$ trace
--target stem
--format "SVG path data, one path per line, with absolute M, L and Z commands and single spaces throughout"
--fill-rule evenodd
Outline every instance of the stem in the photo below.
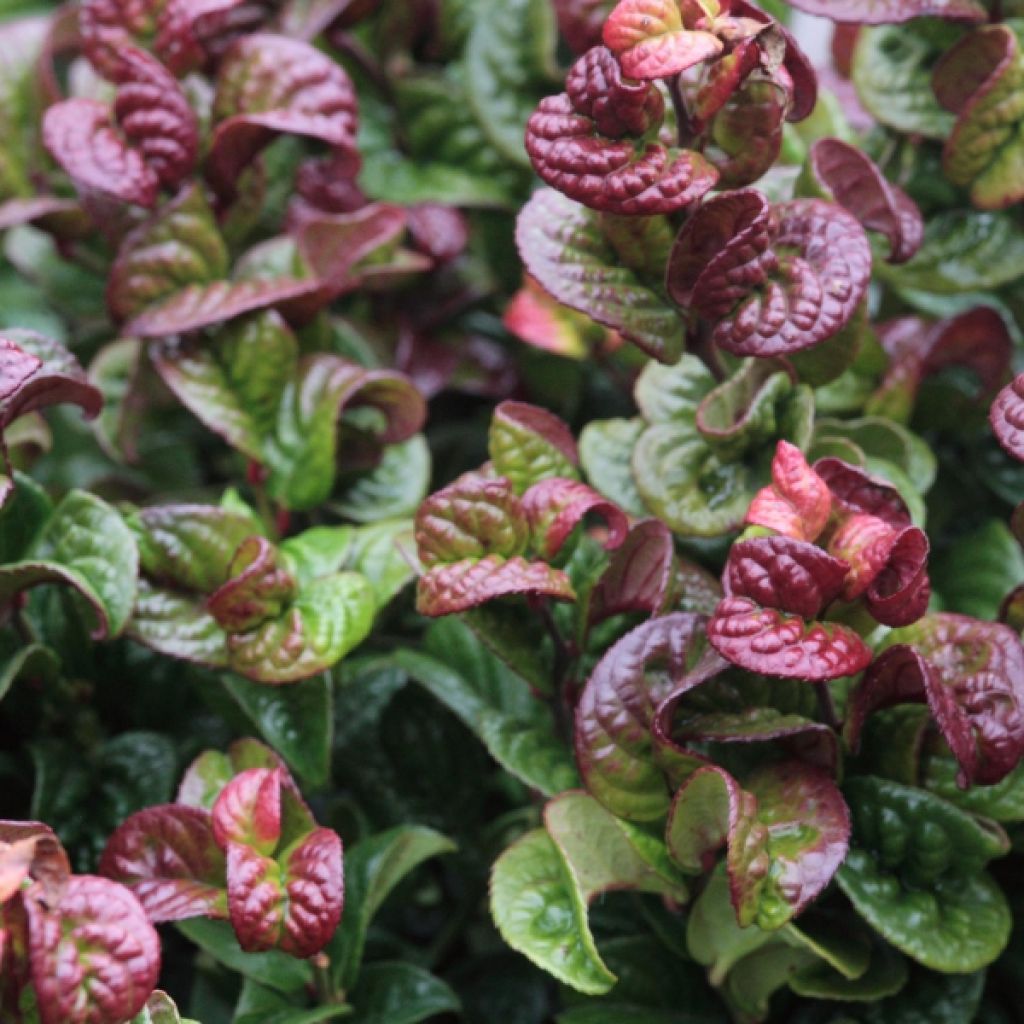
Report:
M 667 80 L 667 85 L 677 122 L 677 135 L 679 148 L 686 149 L 690 147 L 696 137 L 693 126 L 682 92 L 680 84 L 680 76 L 676 75 Z
M 819 710 L 826 724 L 836 732 L 840 732 L 840 724 L 837 713 L 835 703 L 827 682 L 814 683 L 818 700 Z
M 554 644 L 554 654 L 552 670 L 552 705 L 559 735 L 571 741 L 573 727 L 571 707 L 572 693 L 568 671 L 573 659 L 573 653 L 562 635 L 554 618 L 549 600 L 543 597 L 537 606 L 543 623 Z
M 330 959 L 326 954 L 320 953 L 310 958 L 318 1005 L 339 1006 L 345 1003 L 344 993 L 336 988 L 330 970 Z

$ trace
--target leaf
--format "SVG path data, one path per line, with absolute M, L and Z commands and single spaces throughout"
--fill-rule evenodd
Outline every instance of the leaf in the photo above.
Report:
M 691 31 L 684 27 L 678 4 L 673 0 L 622 0 L 614 9 L 605 24 L 603 32 L 604 44 L 617 56 L 625 76 L 635 79 L 651 79 L 668 78 L 719 55 L 724 45 L 715 34 L 707 31 Z
M 557 17 L 560 31 L 574 53 L 579 54 L 601 43 L 602 37 L 602 28 L 607 16 L 615 5 L 616 0 L 552 0 Z
M 687 883 L 670 859 L 662 841 L 639 828 L 614 816 L 592 797 L 580 791 L 562 792 L 544 808 L 544 823 L 548 834 L 559 848 L 572 871 L 585 901 L 589 904 L 598 896 L 611 891 L 632 890 L 655 893 L 680 902 L 686 899 Z
M 125 628 L 134 604 L 139 555 L 135 540 L 119 514 L 99 498 L 81 491 L 72 491 L 55 509 L 37 540 L 21 559 L 0 568 L 0 600 L 7 599 L 24 589 L 44 583 L 61 583 L 72 587 L 82 595 L 92 608 L 96 623 L 94 635 L 97 639 L 119 635 Z
M 212 184 L 223 197 L 233 198 L 236 180 L 259 151 L 278 133 L 306 136 L 327 143 L 336 154 L 344 156 L 354 171 L 358 166 L 354 140 L 357 123 L 357 103 L 353 85 L 343 68 L 307 43 L 272 34 L 258 33 L 244 36 L 231 47 L 220 66 L 212 112 L 216 125 L 206 168 Z
M 919 790 L 868 777 L 850 780 L 845 788 L 854 821 L 854 846 L 837 875 L 839 885 L 862 917 L 891 943 L 914 960 L 933 970 L 961 973 L 980 969 L 995 960 L 1008 940 L 1011 917 L 1001 890 L 982 869 L 986 861 L 1006 851 L 1006 837 L 937 797 Z
M 6 330 L 0 338 L 0 431 L 6 429 L 17 418 L 54 404 L 71 403 L 79 406 L 90 419 L 100 412 L 102 397 L 98 391 L 86 378 L 74 356 L 58 343 L 34 332 L 22 330 Z
M 42 1024 L 98 1024 L 110 1020 L 128 1020 L 140 1010 L 155 987 L 160 969 L 160 942 L 138 902 L 127 889 L 107 879 L 89 875 L 70 876 L 60 903 L 50 910 L 43 899 L 30 891 L 23 898 L 28 920 L 30 965 Z
M 946 143 L 942 167 L 952 184 L 968 188 L 973 206 L 982 209 L 1001 209 L 1019 201 L 1024 195 L 1016 170 L 1024 156 L 1017 118 L 1011 112 L 1016 96 L 1024 85 L 1024 59 L 1021 54 L 1021 37 L 1012 24 L 984 26 L 966 36 L 944 55 L 935 68 L 933 82 L 939 101 L 958 116 L 958 121 Z
M 713 647 L 727 660 L 751 671 L 780 677 L 822 681 L 856 674 L 868 666 L 872 657 L 871 651 L 851 628 L 837 623 L 806 622 L 798 617 L 763 608 L 746 597 L 725 597 L 708 624 L 708 638 Z
M 999 610 L 1003 600 L 1024 578 L 1024 558 L 1019 545 L 1002 520 L 990 519 L 977 529 L 959 539 L 937 560 L 933 560 L 931 574 L 948 610 L 957 612 L 982 620 L 993 621 L 999 619 Z M 961 571 L 964 564 L 971 564 L 971 573 Z
M 765 357 L 799 352 L 832 337 L 851 320 L 865 294 L 871 271 L 871 250 L 860 223 L 840 207 L 818 200 L 795 200 L 772 207 L 761 193 L 748 189 L 710 199 L 687 222 L 676 241 L 670 258 L 667 281 L 669 292 L 679 305 L 689 306 L 714 323 L 712 339 L 733 354 Z
M 810 467 L 800 449 L 784 440 L 779 440 L 772 464 L 772 485 L 758 492 L 747 511 L 745 522 L 750 525 L 764 527 L 800 541 L 814 542 L 823 531 L 831 513 L 832 499 L 828 486 Z
M 431 474 L 431 454 L 423 434 L 415 434 L 407 440 L 386 447 L 380 461 L 374 469 L 358 476 L 332 504 L 339 514 L 358 523 L 375 523 L 381 520 L 413 516 L 428 493 Z
M 765 930 L 775 930 L 800 913 L 822 892 L 845 857 L 850 835 L 849 815 L 841 795 L 829 776 L 813 766 L 787 763 L 762 768 L 746 779 L 742 788 L 730 775 L 713 764 L 698 770 L 686 781 L 674 799 L 667 827 L 667 841 L 671 854 L 684 869 L 697 873 L 708 867 L 719 847 L 728 844 L 727 867 L 732 902 L 741 928 L 754 924 Z
M 615 615 L 637 611 L 656 615 L 667 611 L 676 574 L 676 560 L 672 535 L 663 523 L 655 519 L 646 519 L 633 526 L 622 544 L 612 554 L 608 566 L 591 591 L 589 599 L 588 622 L 593 625 Z
M 839 459 L 830 457 L 817 460 L 814 464 L 813 469 L 825 482 L 831 492 L 837 514 L 844 516 L 864 515 L 876 517 L 892 527 L 900 529 L 911 526 L 911 517 L 905 501 L 897 489 L 887 482 Z
M 651 728 L 657 706 L 676 689 L 704 652 L 703 617 L 687 613 L 676 613 L 649 622 L 629 632 L 607 651 L 592 673 L 581 694 L 576 713 L 575 744 L 577 762 L 587 790 L 613 814 L 631 821 L 655 821 L 667 812 L 671 797 L 662 767 L 658 763 Z M 681 758 L 695 768 L 700 762 L 693 758 Z
M 133 1020 L 130 1024 L 193 1024 L 193 1022 L 181 1018 L 177 1007 L 173 1000 L 164 992 L 157 990 L 150 996 L 142 1010 Z
M 352 1024 L 417 1024 L 441 1014 L 461 1011 L 461 1005 L 458 996 L 444 981 L 411 963 L 396 961 L 370 964 L 362 971 L 350 997 L 353 1008 Z
M 360 969 L 367 930 L 377 911 L 400 881 L 426 860 L 456 850 L 454 843 L 436 831 L 419 825 L 402 825 L 360 841 L 346 852 L 345 863 L 346 910 L 340 927 L 328 947 L 333 979 L 340 988 L 350 989 L 362 975 Z
M 642 419 L 612 419 L 608 420 L 593 420 L 584 427 L 580 437 L 580 460 L 589 483 L 600 493 L 617 501 L 622 508 L 631 515 L 639 518 L 647 515 L 648 511 L 638 491 L 631 469 L 633 447 L 645 428 Z
M 270 687 L 234 676 L 222 676 L 223 685 L 264 738 L 309 785 L 319 787 L 326 783 L 329 771 L 332 734 L 332 689 L 328 676 L 320 675 L 288 687 Z
M 558 301 L 617 331 L 659 360 L 673 363 L 683 350 L 685 328 L 663 293 L 660 280 L 644 272 L 643 265 L 621 257 L 598 215 L 552 189 L 538 190 L 521 211 L 517 220 L 516 244 L 527 271 Z
M 804 998 L 873 1003 L 899 993 L 907 985 L 908 973 L 907 961 L 889 946 L 879 943 L 874 948 L 868 970 L 855 979 L 845 977 L 822 960 L 799 970 L 789 979 L 790 988 Z
M 526 149 L 536 172 L 545 183 L 590 208 L 612 214 L 665 214 L 680 210 L 702 197 L 716 182 L 719 175 L 703 156 L 692 150 L 669 149 L 654 140 L 638 149 L 629 137 L 651 135 L 664 118 L 664 103 L 659 92 L 649 83 L 628 80 L 610 50 L 598 46 L 577 59 L 566 80 L 566 92 L 543 99 L 526 124 Z
M 534 105 L 533 95 L 543 80 L 542 72 L 551 67 L 556 43 L 555 22 L 550 6 L 540 0 L 514 0 L 490 11 L 478 8 L 466 46 L 465 55 L 469 102 L 485 133 L 504 157 L 528 168 L 529 162 L 523 145 L 524 129 Z
M 915 625 L 890 636 L 887 646 L 851 698 L 848 726 L 850 741 L 854 743 L 866 718 L 875 710 L 895 704 L 927 701 L 935 720 L 960 764 L 962 782 L 989 785 L 1001 781 L 1016 767 L 1024 753 L 1024 651 L 1017 636 L 1007 627 L 948 613 L 927 616 Z
M 922 244 L 924 231 L 923 219 L 916 205 L 903 190 L 887 181 L 874 163 L 858 149 L 838 139 L 827 138 L 817 141 L 811 149 L 809 160 L 810 171 L 829 197 L 853 214 L 866 229 L 880 233 L 888 240 L 890 251 L 889 262 L 902 263 L 912 258 Z
M 835 21 L 871 24 L 902 22 L 921 17 L 941 17 L 971 22 L 984 20 L 986 13 L 984 8 L 974 0 L 884 0 L 801 0 L 787 0 L 792 6 L 811 14 L 830 18 Z
M 48 108 L 43 123 L 43 139 L 48 150 L 80 188 L 97 190 L 120 200 L 148 208 L 154 207 L 158 197 L 160 182 L 156 171 L 148 165 L 140 151 L 129 146 L 116 132 L 106 105 L 94 100 L 77 98 L 61 101 Z
M 1024 374 L 1017 376 L 1012 383 L 1001 390 L 991 408 L 989 418 L 994 434 L 1004 450 L 1019 461 L 1024 461 Z
M 616 981 L 600 958 L 587 922 L 586 904 L 575 875 L 552 839 L 542 829 L 525 834 L 498 858 L 492 869 L 490 890 L 491 912 L 498 930 L 506 943 L 562 982 L 583 993 L 599 995 L 609 991 Z
M 489 752 L 500 765 L 527 785 L 550 797 L 577 784 L 578 777 L 568 751 L 555 733 L 553 720 L 540 703 L 528 697 L 525 708 L 504 707 L 498 695 L 481 693 L 481 682 L 475 673 L 464 673 L 431 657 L 410 651 L 399 651 L 394 656 L 394 662 L 452 711 L 483 741 Z M 516 689 L 525 690 L 525 685 L 515 681 Z
M 498 475 L 509 480 L 520 497 L 533 484 L 551 477 L 574 479 L 577 475 L 576 468 L 579 460 L 575 441 L 567 425 L 557 416 L 540 407 L 514 401 L 504 401 L 494 411 L 488 436 L 488 452 Z
M 880 123 L 901 133 L 918 134 L 930 139 L 946 139 L 952 131 L 955 119 L 941 108 L 932 90 L 932 70 L 937 61 L 962 32 L 955 26 L 923 22 L 912 22 L 908 25 L 867 28 L 859 34 L 853 56 L 852 75 L 858 98 L 870 114 Z M 908 12 L 915 8 L 900 4 L 891 5 Z
M 175 921 L 197 916 L 226 917 L 226 861 L 214 840 L 209 813 L 197 808 L 170 804 L 145 809 L 134 814 L 121 824 L 108 841 L 100 863 L 101 873 L 128 887 L 139 901 L 149 919 L 154 922 Z
M 725 595 L 749 598 L 761 605 L 797 615 L 805 619 L 815 619 L 841 592 L 850 565 L 807 542 L 794 540 L 788 537 L 758 537 L 738 542 L 732 546 L 723 577 Z
M 552 559 L 559 553 L 570 536 L 588 515 L 597 514 L 605 520 L 608 534 L 602 545 L 609 551 L 621 545 L 629 529 L 628 516 L 615 504 L 607 500 L 579 481 L 556 478 L 547 478 L 531 486 L 521 500 L 530 524 L 533 547 L 545 558 Z

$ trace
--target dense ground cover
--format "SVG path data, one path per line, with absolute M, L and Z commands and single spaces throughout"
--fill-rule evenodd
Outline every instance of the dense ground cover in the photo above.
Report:
M 1023 1019 L 1024 851 L 1024 375 L 1015 379 L 1024 313 L 1024 6 L 1014 0 L 363 0 L 93 0 L 57 7 L 14 0 L 0 29 L 0 1020 L 29 1024 L 301 1024 L 341 1018 L 357 1024 L 754 1024 L 1006 1024 Z M 829 17 L 830 55 L 815 66 L 792 33 L 794 12 Z

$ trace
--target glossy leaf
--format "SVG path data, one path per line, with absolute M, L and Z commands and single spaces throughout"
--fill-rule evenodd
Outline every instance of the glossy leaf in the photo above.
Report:
M 656 358 L 673 363 L 683 350 L 684 328 L 675 311 L 661 293 L 661 283 L 644 272 L 643 266 L 622 258 L 606 232 L 598 215 L 552 190 L 539 190 L 522 209 L 517 221 L 516 242 L 527 271 L 560 302 L 617 331 Z
M 749 524 L 774 530 L 784 536 L 813 543 L 823 531 L 831 513 L 832 498 L 828 486 L 809 466 L 802 452 L 795 446 L 784 440 L 779 441 L 772 464 L 772 485 L 758 492 L 748 510 L 745 521 Z
M 25 901 L 29 924 L 30 959 L 41 1024 L 99 1024 L 131 1018 L 142 1008 L 156 985 L 160 967 L 160 942 L 137 900 L 127 889 L 107 879 L 88 875 L 71 876 L 58 906 L 50 910 L 43 901 L 30 895 Z
M 1001 390 L 991 408 L 990 421 L 997 440 L 1008 453 L 1020 461 L 1024 461 L 1024 375 L 1019 375 L 1012 383 Z
M 494 412 L 488 436 L 488 450 L 497 474 L 510 480 L 518 494 L 522 495 L 531 485 L 549 477 L 574 478 L 579 460 L 575 441 L 566 424 L 558 417 L 542 408 L 519 402 L 507 401 L 497 406 Z
M 651 728 L 657 706 L 679 685 L 704 652 L 703 617 L 687 613 L 675 613 L 642 625 L 618 641 L 598 663 L 582 692 L 576 711 L 575 746 L 578 765 L 588 791 L 615 815 L 634 821 L 656 820 L 666 812 L 671 797 L 662 767 L 658 764 Z M 692 758 L 679 757 L 679 761 L 699 764 Z
M 572 65 L 566 83 L 566 92 L 543 100 L 526 125 L 526 148 L 535 170 L 544 182 L 571 198 L 591 208 L 613 214 L 663 214 L 683 209 L 704 195 L 717 182 L 717 172 L 700 154 L 689 150 L 669 149 L 657 142 L 648 142 L 639 152 L 627 136 L 643 136 L 664 117 L 664 101 L 651 84 L 629 80 L 610 51 L 596 46 Z
M 670 852 L 686 870 L 700 872 L 723 844 L 728 845 L 727 864 L 732 902 L 741 928 L 754 924 L 765 930 L 775 930 L 806 907 L 824 889 L 846 855 L 850 831 L 849 813 L 836 786 L 824 772 L 806 765 L 786 764 L 760 769 L 741 786 L 724 771 L 712 765 L 699 770 L 686 781 L 673 802 L 666 831 Z
M 918 962 L 934 970 L 961 972 L 977 970 L 997 958 L 1008 938 L 1011 917 L 1002 892 L 982 869 L 987 860 L 1006 851 L 1006 836 L 932 795 L 890 782 L 864 777 L 850 781 L 845 788 L 854 820 L 854 846 L 837 876 L 839 884 L 861 915 L 891 943 Z
M 676 562 L 672 537 L 666 526 L 658 520 L 646 519 L 636 524 L 613 554 L 606 569 L 590 593 L 588 616 L 592 624 L 618 614 L 640 611 L 655 615 L 666 611 L 675 581 Z
M 416 1024 L 445 1013 L 457 1012 L 462 1008 L 458 996 L 444 981 L 414 964 L 396 961 L 371 964 L 363 971 L 351 995 L 354 1014 L 351 1019 L 354 1024 Z
M 491 912 L 501 936 L 509 945 L 560 980 L 581 992 L 597 995 L 608 991 L 617 981 L 600 958 L 587 921 L 586 903 L 575 875 L 557 846 L 544 830 L 528 833 L 507 849 L 495 863 L 492 870 L 490 889 Z
M 628 518 L 620 508 L 579 481 L 556 478 L 547 478 L 535 484 L 523 495 L 522 504 L 529 521 L 534 546 L 544 558 L 552 559 L 557 555 L 576 527 L 580 525 L 588 515 L 596 514 L 604 519 L 609 534 L 603 545 L 610 551 L 621 545 L 629 529 Z
M 668 78 L 704 61 L 718 56 L 723 50 L 723 42 L 711 32 L 685 29 L 677 0 L 621 0 L 606 21 L 603 32 L 604 44 L 617 56 L 625 76 L 635 79 L 649 79 Z
M 914 18 L 930 16 L 962 20 L 970 22 L 982 20 L 985 16 L 984 8 L 973 0 L 883 0 L 840 0 L 836 3 L 825 0 L 786 0 L 793 6 L 814 15 L 828 17 L 836 21 L 871 24 L 903 22 Z

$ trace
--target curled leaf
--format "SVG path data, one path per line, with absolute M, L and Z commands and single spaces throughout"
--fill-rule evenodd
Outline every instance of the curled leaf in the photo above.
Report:
M 618 506 L 579 481 L 549 478 L 533 485 L 523 496 L 522 503 L 530 524 L 534 544 L 545 559 L 555 557 L 571 534 L 587 515 L 594 513 L 605 519 L 609 533 L 605 546 L 609 551 L 619 546 L 625 538 L 629 528 L 628 517 Z
M 727 660 L 748 670 L 768 675 L 816 681 L 823 681 L 855 674 L 863 670 L 872 660 L 871 651 L 851 628 L 836 623 L 806 622 L 801 618 L 758 605 L 746 597 L 727 597 L 722 600 L 708 624 L 708 641 Z
M 488 448 L 491 459 L 498 474 L 510 480 L 518 493 L 522 494 L 532 485 L 543 479 L 552 477 L 571 478 L 575 475 L 579 460 L 575 441 L 567 425 L 557 416 L 540 407 L 521 402 L 505 401 L 495 408 L 488 436 Z
M 703 196 L 717 181 L 717 172 L 700 154 L 687 150 L 669 149 L 657 142 L 648 142 L 639 153 L 630 136 L 643 136 L 662 122 L 665 102 L 651 83 L 626 80 L 616 58 L 605 47 L 594 47 L 571 67 L 564 93 L 544 99 L 528 121 L 525 147 L 540 178 L 559 191 L 593 209 L 616 214 L 659 214 L 680 210 Z
M 836 510 L 846 515 L 864 514 L 874 516 L 894 527 L 900 528 L 911 525 L 911 518 L 906 503 L 894 486 L 838 458 L 828 457 L 815 461 L 813 468 L 819 477 L 824 480 L 831 493 Z
M 620 0 L 603 27 L 603 43 L 617 56 L 625 76 L 635 79 L 649 79 L 668 78 L 704 61 L 719 55 L 723 49 L 723 42 L 713 32 L 686 28 L 677 0 Z
M 994 433 L 1001 446 L 1016 459 L 1024 462 L 1024 373 L 1016 377 L 1013 382 L 1000 391 L 991 408 L 989 418 Z
M 637 611 L 641 611 L 656 615 L 666 610 L 674 579 L 676 560 L 671 533 L 659 519 L 646 519 L 633 526 L 620 546 L 614 551 L 607 567 L 590 594 L 588 617 L 591 624 L 595 624 L 614 615 Z
M 772 463 L 772 485 L 763 489 L 756 495 L 747 512 L 746 523 L 771 529 L 785 536 L 799 540 L 813 542 L 823 531 L 830 516 L 832 500 L 828 486 L 808 464 L 801 450 L 783 439 L 778 444 Z

